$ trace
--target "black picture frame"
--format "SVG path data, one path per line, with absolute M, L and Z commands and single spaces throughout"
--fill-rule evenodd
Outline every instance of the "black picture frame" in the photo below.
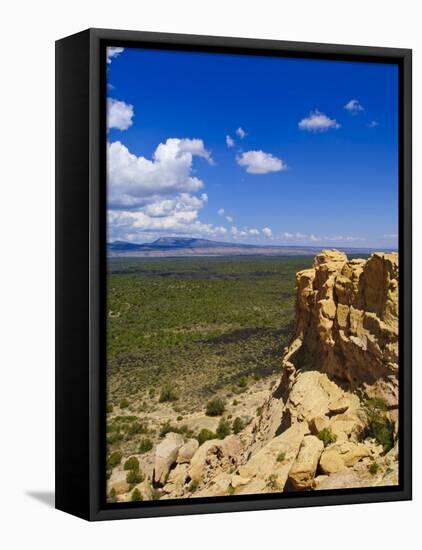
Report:
M 253 510 L 408 500 L 412 498 L 412 473 L 411 290 L 411 245 L 412 79 L 412 50 L 403 49 L 340 45 L 97 29 L 89 29 L 56 42 L 56 508 L 88 520 L 100 520 Z M 398 64 L 399 70 L 399 185 L 400 314 L 399 319 L 400 379 L 400 435 L 399 486 L 293 493 L 107 504 L 105 498 L 105 276 L 106 272 L 105 203 L 106 164 L 105 159 L 106 132 L 105 127 L 105 47 L 113 45 L 163 49 L 358 61 Z

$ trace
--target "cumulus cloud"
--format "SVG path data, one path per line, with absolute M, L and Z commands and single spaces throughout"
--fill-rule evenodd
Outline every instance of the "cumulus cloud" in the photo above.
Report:
M 117 211 L 109 210 L 108 215 L 108 240 L 112 241 L 116 240 L 135 241 L 139 242 L 141 236 L 147 237 L 153 235 L 192 235 L 209 237 L 213 238 L 218 237 L 224 237 L 227 233 L 227 229 L 222 226 L 215 226 L 201 222 L 197 217 L 198 211 L 176 211 L 164 216 L 152 216 L 143 210 L 135 211 Z
M 231 216 L 227 216 L 224 218 L 228 221 L 226 222 L 233 223 L 233 218 Z
M 239 127 L 236 130 L 236 134 L 241 138 L 239 139 L 244 139 L 244 136 L 245 138 L 247 134 L 243 128 Z
M 107 63 L 110 64 L 113 58 L 115 58 L 119 55 L 124 51 L 124 48 L 120 47 L 107 47 L 107 53 L 106 51 L 107 57 Z
M 317 110 L 310 112 L 309 116 L 299 121 L 298 125 L 299 129 L 308 131 L 313 132 L 324 132 L 330 129 L 336 129 L 340 128 L 340 124 L 334 119 L 329 118 L 328 116 L 321 112 Z
M 221 208 L 217 211 L 220 216 L 224 216 L 225 212 L 224 208 Z
M 228 148 L 230 148 L 234 147 L 235 143 L 233 139 L 230 135 L 226 135 L 226 144 Z
M 173 195 L 179 193 L 195 193 L 203 187 L 203 181 L 192 175 L 193 157 L 200 157 L 212 164 L 211 154 L 205 148 L 203 141 L 199 139 L 188 139 L 170 138 L 164 143 L 159 144 L 154 153 L 152 160 L 132 154 L 125 145 L 118 141 L 108 144 L 108 153 L 107 157 L 108 169 L 108 187 L 109 207 L 132 209 L 145 205 L 149 198 Z
M 236 157 L 237 162 L 240 166 L 245 167 L 247 172 L 253 174 L 265 174 L 271 172 L 276 172 L 286 170 L 287 167 L 283 160 L 268 153 L 266 153 L 261 150 L 257 150 L 253 151 L 247 151 Z
M 262 233 L 265 237 L 270 238 L 274 235 L 273 234 L 272 230 L 269 227 L 265 227 L 262 229 Z
M 180 235 L 199 236 L 211 238 L 221 238 L 228 234 L 224 226 L 205 223 L 199 219 L 200 212 L 208 200 L 207 193 L 199 193 L 204 184 L 200 179 L 193 175 L 193 162 L 195 157 L 201 157 L 209 163 L 213 162 L 210 152 L 206 149 L 202 139 L 188 139 L 170 138 L 158 145 L 151 159 L 135 155 L 119 141 L 108 144 L 108 241 L 121 240 L 138 242 L 162 235 L 175 236 Z
M 114 128 L 121 130 L 126 130 L 132 125 L 133 121 L 134 111 L 133 106 L 122 101 L 117 100 L 112 98 L 107 98 L 107 126 L 109 129 Z
M 363 107 L 357 99 L 350 99 L 344 106 L 345 109 L 349 112 L 353 114 L 357 114 L 360 112 L 364 111 Z
M 368 125 L 369 128 L 374 128 L 380 125 L 379 124 L 377 121 L 373 120 L 369 122 Z

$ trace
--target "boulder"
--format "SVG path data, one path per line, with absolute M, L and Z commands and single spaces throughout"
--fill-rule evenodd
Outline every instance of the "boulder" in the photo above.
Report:
M 320 460 L 320 467 L 324 474 L 332 474 L 340 471 L 347 467 L 352 466 L 364 458 L 371 456 L 371 452 L 365 445 L 348 441 L 347 441 L 332 445 L 323 451 Z
M 309 422 L 309 426 L 310 430 L 313 435 L 318 435 L 318 433 L 325 429 L 329 428 L 330 424 L 330 421 L 328 417 L 324 415 L 320 416 L 318 416 L 314 418 Z
M 154 482 L 160 484 L 164 484 L 171 467 L 176 461 L 179 450 L 183 444 L 183 438 L 179 433 L 170 432 L 166 434 L 164 439 L 156 448 L 154 466 Z
M 239 437 L 235 435 L 230 435 L 222 440 L 216 439 L 207 441 L 197 449 L 191 460 L 188 472 L 189 477 L 194 481 L 205 483 L 217 475 L 223 470 L 227 470 L 232 468 L 239 464 L 242 459 L 243 446 Z
M 289 428 L 280 435 L 275 437 L 254 455 L 250 459 L 246 464 L 240 466 L 238 470 L 241 477 L 251 480 L 238 492 L 242 494 L 251 493 L 259 486 L 263 488 L 261 492 L 279 491 L 283 490 L 288 477 L 289 472 L 296 457 L 305 434 L 309 433 L 308 425 L 305 423 L 296 423 Z
M 292 419 L 292 422 L 298 421 L 300 422 L 304 421 L 311 422 L 315 417 L 324 416 L 329 410 L 329 404 L 343 396 L 343 390 L 336 384 L 330 380 L 326 374 L 315 371 L 309 371 L 298 374 L 293 384 L 287 401 L 286 408 Z
M 362 487 L 368 486 L 369 484 L 368 480 L 360 477 L 358 473 L 351 469 L 346 468 L 339 471 L 328 476 L 325 476 L 317 485 L 316 489 L 320 490 L 337 489 L 342 489 Z M 324 476 L 318 476 L 322 478 Z
M 297 456 L 289 472 L 288 477 L 289 480 L 297 490 L 302 490 L 311 488 L 320 457 L 324 447 L 323 442 L 312 434 L 304 437 Z
M 170 494 L 172 498 L 176 498 L 182 496 L 184 492 L 186 483 L 188 478 L 188 463 L 181 463 L 171 470 L 168 477 L 167 482 L 163 488 L 163 492 Z
M 179 450 L 177 458 L 177 464 L 185 463 L 189 463 L 199 446 L 198 440 L 194 439 L 189 439 Z

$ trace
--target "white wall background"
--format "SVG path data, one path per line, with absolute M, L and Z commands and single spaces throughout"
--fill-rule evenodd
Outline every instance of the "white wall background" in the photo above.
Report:
M 114 549 L 144 547 L 220 549 L 231 548 L 342 548 L 398 548 L 402 540 L 416 539 L 422 515 L 419 464 L 422 454 L 420 432 L 422 409 L 419 397 L 421 385 L 419 342 L 421 299 L 419 273 L 421 268 L 420 241 L 422 228 L 420 179 L 420 122 L 422 94 L 421 71 L 422 42 L 417 2 L 413 0 L 356 0 L 349 2 L 334 0 L 254 0 L 188 0 L 134 1 L 124 0 L 16 1 L 3 3 L 1 21 L 2 60 L 0 67 L 1 212 L 0 217 L 1 282 L 0 313 L 1 338 L 0 351 L 0 462 L 0 536 L 5 548 L 87 548 Z M 415 312 L 414 394 L 416 398 L 414 414 L 415 436 L 415 502 L 319 508 L 115 522 L 89 524 L 57 511 L 44 503 L 54 486 L 53 412 L 54 328 L 54 40 L 89 27 L 97 27 L 326 42 L 414 48 L 414 88 Z

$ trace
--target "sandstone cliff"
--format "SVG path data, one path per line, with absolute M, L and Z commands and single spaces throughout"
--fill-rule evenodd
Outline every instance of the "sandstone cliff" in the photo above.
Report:
M 379 397 L 385 400 L 391 408 L 398 406 L 398 254 L 375 253 L 368 260 L 358 259 L 348 260 L 344 253 L 334 250 L 327 250 L 316 256 L 312 268 L 297 273 L 297 289 L 296 328 L 294 338 L 283 359 L 283 367 L 289 370 L 314 370 L 325 373 L 332 379 L 349 389 L 361 388 L 369 397 Z

